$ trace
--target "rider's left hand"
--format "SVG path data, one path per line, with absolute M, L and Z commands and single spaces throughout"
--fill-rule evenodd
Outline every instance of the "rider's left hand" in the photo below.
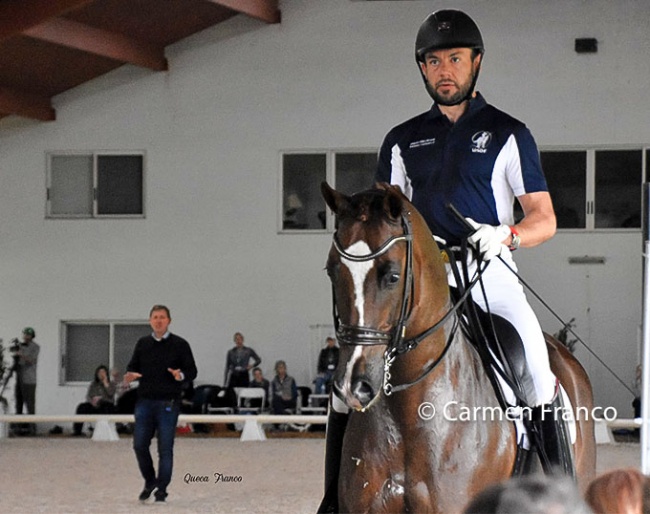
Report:
M 510 234 L 510 229 L 508 225 L 502 224 L 498 226 L 494 226 L 486 224 L 480 224 L 468 217 L 466 220 L 475 230 L 468 238 L 469 243 L 482 254 L 484 260 L 488 261 L 497 256 L 506 248 L 505 243 Z

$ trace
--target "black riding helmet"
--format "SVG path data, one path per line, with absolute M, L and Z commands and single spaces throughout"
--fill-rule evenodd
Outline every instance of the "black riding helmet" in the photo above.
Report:
M 484 47 L 482 36 L 478 26 L 468 15 L 461 11 L 451 9 L 449 10 L 440 10 L 432 13 L 426 18 L 420 27 L 416 38 L 415 51 L 416 61 L 423 62 L 425 54 L 429 51 L 437 49 L 460 48 L 471 48 L 483 53 Z
M 481 54 L 485 51 L 482 35 L 477 25 L 468 15 L 461 11 L 452 9 L 442 10 L 431 13 L 422 23 L 417 34 L 415 46 L 415 57 L 418 64 L 424 61 L 426 53 L 433 50 L 455 48 L 470 48 Z M 469 94 L 472 94 L 478 75 L 478 69 Z M 423 74 L 423 77 L 427 90 L 431 95 L 430 86 Z M 468 98 L 464 98 L 460 103 Z

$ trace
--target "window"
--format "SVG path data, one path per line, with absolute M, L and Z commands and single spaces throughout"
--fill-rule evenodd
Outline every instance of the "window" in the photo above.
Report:
M 630 150 L 626 151 L 595 151 L 595 228 L 641 228 L 641 205 L 643 176 L 642 165 L 642 152 L 638 150 Z
M 552 198 L 557 219 L 557 225 L 558 229 L 569 228 L 586 228 L 586 169 L 587 161 L 585 151 L 549 151 L 540 153 L 542 166 L 547 180 L 550 194 Z
M 95 369 L 100 365 L 105 365 L 110 369 L 116 367 L 123 373 L 132 355 L 134 346 L 138 339 L 151 333 L 149 322 L 100 321 L 67 321 L 62 323 L 61 332 L 62 341 L 61 378 L 61 384 L 80 382 L 87 383 L 93 380 Z
M 644 151 L 640 149 L 589 149 L 585 150 L 544 150 L 539 153 L 557 217 L 558 229 L 639 229 L 641 225 L 641 210 L 642 186 L 644 179 L 643 157 Z
M 127 153 L 48 154 L 47 189 L 47 218 L 132 217 L 144 217 L 144 155 L 140 153 Z
M 372 187 L 377 163 L 377 151 L 342 152 L 328 151 L 307 153 L 292 153 L 286 152 L 282 154 L 281 175 L 281 195 L 280 229 L 282 233 L 333 230 L 333 220 L 327 215 L 325 203 L 320 193 L 321 182 L 326 181 L 333 187 L 347 195 Z

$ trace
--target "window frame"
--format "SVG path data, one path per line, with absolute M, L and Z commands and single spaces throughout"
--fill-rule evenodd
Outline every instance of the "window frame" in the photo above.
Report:
M 648 168 L 650 164 L 646 160 L 650 147 L 649 145 L 631 145 L 563 146 L 555 146 L 551 145 L 538 147 L 540 154 L 544 152 L 584 152 L 586 157 L 585 180 L 585 228 L 558 228 L 557 232 L 568 233 L 604 233 L 614 231 L 618 233 L 625 232 L 639 232 L 643 228 L 637 227 L 626 228 L 622 227 L 608 227 L 600 228 L 596 227 L 596 153 L 611 151 L 641 151 L 641 171 L 639 187 L 642 213 L 644 208 L 643 201 L 643 185 L 648 179 Z
M 145 150 L 74 150 L 58 151 L 46 151 L 46 173 L 45 218 L 58 220 L 65 219 L 142 219 L 146 218 L 146 181 L 147 157 Z M 142 157 L 142 196 L 141 200 L 142 212 L 137 214 L 100 214 L 98 206 L 99 192 L 98 193 L 99 173 L 98 159 L 103 156 L 122 156 L 126 157 L 137 156 Z M 92 157 L 92 212 L 81 214 L 53 214 L 51 211 L 51 204 L 50 191 L 52 187 L 52 157 L 69 156 Z
M 283 225 L 284 221 L 284 155 L 325 155 L 325 179 L 331 187 L 336 188 L 336 159 L 337 155 L 348 154 L 372 154 L 378 156 L 378 148 L 366 147 L 355 148 L 303 149 L 294 149 L 280 150 L 279 155 L 278 193 L 277 216 L 277 233 L 282 235 L 291 234 L 330 234 L 335 232 L 335 217 L 323 199 L 323 205 L 325 209 L 325 228 L 321 229 L 285 229 Z
M 104 364 L 111 370 L 115 365 L 115 326 L 122 325 L 142 325 L 147 327 L 151 331 L 149 320 L 135 319 L 130 320 L 102 319 L 72 319 L 68 320 L 61 320 L 59 323 L 60 356 L 59 371 L 59 386 L 87 386 L 93 378 L 86 380 L 67 380 L 67 367 L 66 365 L 69 345 L 67 337 L 67 327 L 84 325 L 91 326 L 109 326 L 109 339 L 108 343 L 109 361 L 108 363 L 97 362 L 94 367 Z M 132 342 L 135 348 L 136 340 Z

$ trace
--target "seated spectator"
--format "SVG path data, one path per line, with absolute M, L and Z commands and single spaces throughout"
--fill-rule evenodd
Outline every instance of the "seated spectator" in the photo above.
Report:
M 318 361 L 317 370 L 318 374 L 315 380 L 315 394 L 324 394 L 329 393 L 334 372 L 338 364 L 339 356 L 339 349 L 336 345 L 336 340 L 332 337 L 328 337 L 326 340 L 326 347 L 321 350 Z
M 137 388 L 140 382 L 136 381 L 128 383 L 123 380 L 123 374 L 116 368 L 111 369 L 111 381 L 115 386 L 115 393 L 114 398 L 116 414 L 134 414 L 135 410 L 135 405 L 137 398 Z M 134 423 L 116 423 L 116 429 L 119 434 L 133 434 Z
M 269 406 L 269 392 L 270 384 L 268 380 L 263 377 L 262 370 L 258 367 L 253 368 L 253 379 L 248 387 L 253 387 L 260 388 L 264 390 L 264 405 Z M 250 407 L 261 407 L 262 401 L 254 398 L 250 400 Z
M 507 514 L 516 513 L 539 514 L 590 514 L 591 510 L 583 500 L 575 483 L 565 477 L 559 478 L 546 475 L 532 475 L 523 477 L 516 477 L 504 482 L 493 484 L 477 495 L 464 510 L 464 514 Z
M 275 365 L 275 369 L 276 375 L 271 383 L 272 397 L 272 409 L 274 414 L 284 414 L 286 410 L 292 410 L 296 408 L 297 398 L 298 393 L 295 380 L 287 374 L 286 363 L 282 360 L 278 360 Z
M 585 496 L 587 502 L 595 514 L 641 514 L 650 512 L 650 479 L 634 468 L 614 470 L 603 474 L 596 478 L 589 484 Z
M 122 395 L 130 389 L 130 384 L 126 383 L 123 379 L 123 373 L 117 368 L 113 368 L 110 373 L 111 377 L 110 380 L 113 385 L 115 389 L 114 398 L 114 405 L 117 405 Z
M 109 414 L 114 412 L 114 404 L 115 384 L 111 383 L 109 379 L 109 369 L 105 366 L 100 364 L 95 371 L 95 377 L 88 387 L 86 398 L 86 402 L 80 404 L 76 410 L 76 414 Z M 73 435 L 78 436 L 82 436 L 83 422 L 78 422 L 73 424 Z

